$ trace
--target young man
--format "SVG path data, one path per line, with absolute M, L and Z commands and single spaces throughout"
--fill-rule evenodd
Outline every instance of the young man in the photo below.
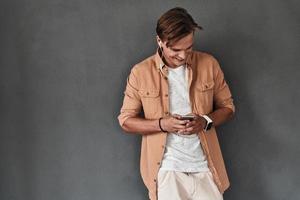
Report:
M 118 118 L 121 126 L 126 132 L 142 134 L 142 141 L 140 167 L 142 178 L 149 191 L 149 199 L 154 200 L 196 200 L 200 199 L 213 200 L 223 199 L 222 193 L 229 187 L 229 183 L 218 141 L 215 128 L 231 118 L 235 110 L 230 90 L 224 79 L 224 75 L 216 59 L 212 56 L 206 53 L 192 50 L 194 39 L 194 32 L 202 27 L 197 25 L 185 9 L 176 7 L 168 11 L 159 18 L 156 29 L 158 49 L 156 54 L 135 65 L 132 69 L 127 81 L 123 105 Z M 144 117 L 140 116 L 143 108 Z

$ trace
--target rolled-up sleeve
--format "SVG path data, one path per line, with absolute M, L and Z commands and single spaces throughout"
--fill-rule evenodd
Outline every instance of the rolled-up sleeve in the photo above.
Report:
M 124 122 L 129 118 L 132 117 L 138 116 L 141 111 L 142 105 L 140 97 L 138 93 L 139 84 L 138 81 L 137 74 L 135 68 L 133 68 L 130 74 L 127 79 L 127 83 L 126 88 L 124 93 L 124 97 L 123 104 L 120 111 L 118 118 L 120 126 L 123 127 Z
M 225 80 L 224 75 L 217 60 L 215 59 L 213 59 L 214 71 L 214 83 L 215 81 L 214 90 L 214 104 L 216 109 L 226 107 L 230 109 L 235 113 L 235 107 L 233 103 L 233 100 L 231 92 Z

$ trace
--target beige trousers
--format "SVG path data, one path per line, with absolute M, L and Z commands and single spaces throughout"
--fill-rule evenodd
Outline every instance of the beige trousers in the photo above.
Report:
M 210 171 L 206 172 L 186 173 L 185 172 L 167 171 L 159 170 L 157 187 L 158 191 L 158 200 L 223 200 L 223 195 L 219 191 L 215 183 L 214 183 L 212 175 Z

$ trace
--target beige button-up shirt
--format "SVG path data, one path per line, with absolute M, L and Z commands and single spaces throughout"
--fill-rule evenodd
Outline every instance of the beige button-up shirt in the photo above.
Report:
M 124 99 L 120 114 L 118 117 L 121 127 L 127 119 L 131 117 L 137 117 L 143 109 L 145 119 L 157 119 L 169 115 L 168 80 L 167 76 L 168 72 L 157 50 L 156 54 L 135 65 L 132 69 L 127 81 L 127 85 L 124 94 Z M 187 60 L 186 65 L 188 72 L 188 81 L 190 100 L 192 112 L 201 115 L 212 113 L 215 109 L 226 107 L 235 112 L 232 96 L 228 86 L 224 78 L 224 75 L 216 59 L 212 56 L 206 53 L 197 51 L 193 51 L 189 56 Z M 149 192 L 149 198 L 152 200 L 157 200 L 157 176 L 164 153 L 167 134 L 162 132 L 158 132 L 153 134 L 147 134 L 142 136 L 140 168 L 142 178 Z M 198 134 L 202 147 L 207 159 L 209 168 L 213 175 L 214 181 L 222 194 L 229 186 L 229 182 L 219 144 L 215 128 L 213 126 L 209 131 L 205 132 L 201 131 Z

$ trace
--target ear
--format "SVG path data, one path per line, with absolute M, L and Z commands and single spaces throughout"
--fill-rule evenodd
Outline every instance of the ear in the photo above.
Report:
M 158 35 L 156 37 L 157 43 L 160 48 L 162 47 L 162 43 L 161 45 L 162 42 Z

